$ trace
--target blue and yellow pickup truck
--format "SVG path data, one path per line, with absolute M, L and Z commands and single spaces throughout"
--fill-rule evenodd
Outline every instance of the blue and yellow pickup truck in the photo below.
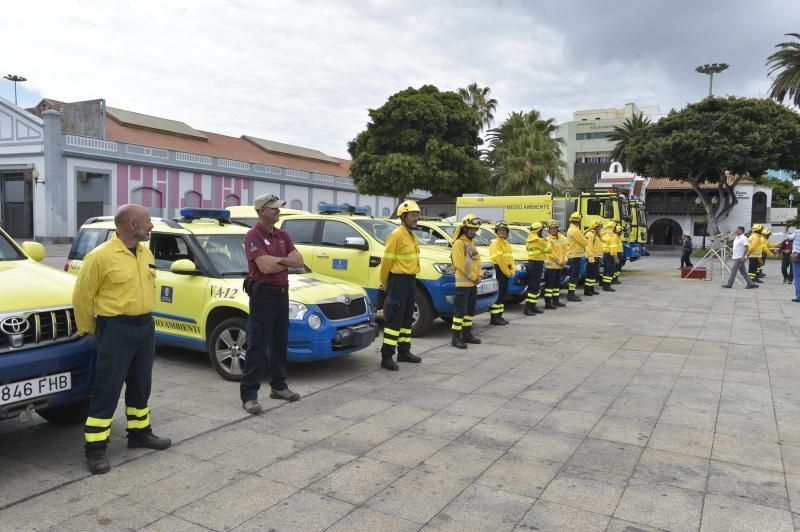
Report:
M 76 423 L 86 421 L 87 401 L 94 375 L 96 352 L 93 338 L 86 336 L 78 337 L 72 305 L 74 278 L 64 273 L 39 263 L 45 256 L 45 249 L 40 243 L 26 242 L 19 246 L 0 228 L 0 420 L 17 416 L 26 417 L 34 410 L 46 420 L 57 423 Z
M 180 219 L 154 218 L 149 244 L 156 263 L 156 296 L 154 313 L 157 344 L 181 347 L 208 353 L 212 366 L 224 379 L 240 380 L 246 352 L 245 326 L 249 310 L 249 298 L 243 289 L 243 280 L 249 270 L 243 242 L 248 228 L 230 221 L 228 210 L 182 209 Z M 367 347 L 376 337 L 373 306 L 363 289 L 357 285 L 304 269 L 290 270 L 289 281 L 290 315 L 288 361 L 307 362 L 346 355 Z M 86 254 L 113 235 L 115 225 L 110 217 L 89 219 L 81 228 L 74 242 L 65 266 L 66 271 L 76 274 Z M 310 264 L 310 257 L 305 256 L 306 263 Z

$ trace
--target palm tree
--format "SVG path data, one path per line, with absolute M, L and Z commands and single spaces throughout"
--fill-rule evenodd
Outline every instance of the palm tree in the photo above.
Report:
M 625 168 L 627 160 L 625 151 L 632 137 L 647 128 L 652 121 L 641 113 L 637 113 L 631 118 L 626 118 L 622 124 L 615 126 L 613 130 L 607 137 L 609 141 L 617 143 L 611 153 L 612 160 L 620 162 Z
M 787 96 L 794 105 L 800 107 L 800 42 L 782 42 L 775 47 L 780 49 L 767 58 L 768 75 L 777 74 L 772 83 L 770 90 L 770 97 L 781 103 Z M 784 35 L 800 40 L 800 33 L 788 33 Z
M 554 138 L 556 127 L 553 119 L 542 120 L 539 111 L 534 110 L 527 113 L 513 112 L 500 127 L 488 131 L 489 148 L 485 159 L 491 170 L 491 186 L 493 193 L 508 194 L 542 194 L 558 190 L 563 184 L 563 170 L 566 165 L 561 158 L 561 145 L 564 139 Z
M 493 113 L 496 109 L 497 104 L 497 100 L 489 97 L 491 92 L 490 87 L 479 87 L 474 81 L 465 88 L 459 88 L 457 92 L 461 97 L 471 108 L 477 112 L 480 117 L 481 125 L 481 129 L 490 127 L 494 119 Z

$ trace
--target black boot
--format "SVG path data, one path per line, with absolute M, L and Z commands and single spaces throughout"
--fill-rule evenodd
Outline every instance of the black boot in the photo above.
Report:
M 594 295 L 594 292 L 592 287 L 590 286 L 585 286 L 584 289 L 584 296 L 589 297 Z
M 524 311 L 524 315 L 529 316 L 535 315 L 536 313 L 535 308 L 535 304 L 530 302 L 526 302 L 525 305 Z
M 543 310 L 537 307 L 536 303 L 533 303 L 532 306 L 532 310 L 534 314 L 539 314 L 543 313 Z
M 409 351 L 410 352 L 398 352 L 397 358 L 397 362 L 418 363 L 422 362 L 422 358 L 418 356 L 413 354 Z
M 172 443 L 170 439 L 158 437 L 150 431 L 141 433 L 132 432 L 128 434 L 128 448 L 146 448 L 158 450 L 166 450 Z
M 615 277 L 612 281 L 612 284 L 618 285 L 621 284 L 621 283 L 618 278 Z
M 471 331 L 471 327 L 465 327 L 462 332 L 462 337 L 464 342 L 468 344 L 481 344 L 481 340 L 473 335 Z
M 504 318 L 502 314 L 501 314 L 498 316 L 500 321 L 501 321 L 504 326 L 509 324 L 510 322 Z
M 600 288 L 596 285 L 594 286 L 593 287 L 593 295 L 600 295 Z
M 561 302 L 560 303 L 559 297 L 561 296 L 557 296 L 553 298 L 553 304 L 557 307 L 566 307 L 566 304 Z
M 616 290 L 609 285 L 604 285 L 602 289 L 604 291 L 611 292 L 615 292 Z
M 569 292 L 566 297 L 567 301 L 579 302 L 582 300 L 573 292 Z
M 94 475 L 107 473 L 111 468 L 108 460 L 103 452 L 102 454 L 98 454 L 86 455 L 86 459 L 88 468 L 90 472 Z
M 451 346 L 460 349 L 466 349 L 467 347 L 463 340 L 461 331 L 453 331 L 452 335 Z
M 392 371 L 399 371 L 399 366 L 394 360 L 392 355 L 387 356 L 382 356 L 380 367 Z
M 545 306 L 544 308 L 548 310 L 555 310 L 558 308 L 553 304 L 553 300 L 550 298 L 546 298 L 545 301 L 546 301 Z
M 490 320 L 490 325 L 507 325 L 499 314 L 492 314 Z

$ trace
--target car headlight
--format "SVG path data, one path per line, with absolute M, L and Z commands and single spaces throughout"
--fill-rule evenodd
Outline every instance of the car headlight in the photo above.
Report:
M 455 269 L 451 263 L 434 263 L 433 266 L 435 270 L 441 274 L 446 274 L 455 275 Z
M 289 320 L 302 320 L 305 316 L 309 309 L 303 304 L 295 301 L 289 301 Z
M 516 261 L 515 271 L 519 272 L 523 272 L 527 271 L 527 261 L 523 261 L 519 260 L 521 261 Z
M 311 328 L 315 330 L 320 329 L 322 326 L 322 321 L 319 315 L 315 314 L 311 314 L 308 318 L 308 323 Z

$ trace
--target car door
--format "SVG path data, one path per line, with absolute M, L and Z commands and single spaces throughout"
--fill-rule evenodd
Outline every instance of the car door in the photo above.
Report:
M 280 228 L 289 234 L 296 248 L 301 254 L 307 267 L 316 272 L 315 258 L 316 242 L 315 236 L 317 228 L 321 221 L 317 219 L 285 219 L 281 221 Z
M 361 238 L 366 243 L 370 241 L 356 227 L 340 220 L 323 220 L 323 224 L 319 244 L 315 247 L 312 270 L 316 272 L 351 282 L 360 286 L 365 282 L 368 271 L 370 255 L 368 249 L 358 249 L 347 245 L 347 238 Z
M 157 333 L 175 335 L 196 339 L 205 340 L 200 320 L 208 292 L 208 277 L 199 270 L 197 275 L 185 275 L 172 273 L 169 266 L 178 259 L 190 259 L 198 265 L 198 261 L 185 239 L 186 235 L 163 233 L 151 233 L 150 248 L 155 258 L 156 274 L 156 287 L 154 315 Z

